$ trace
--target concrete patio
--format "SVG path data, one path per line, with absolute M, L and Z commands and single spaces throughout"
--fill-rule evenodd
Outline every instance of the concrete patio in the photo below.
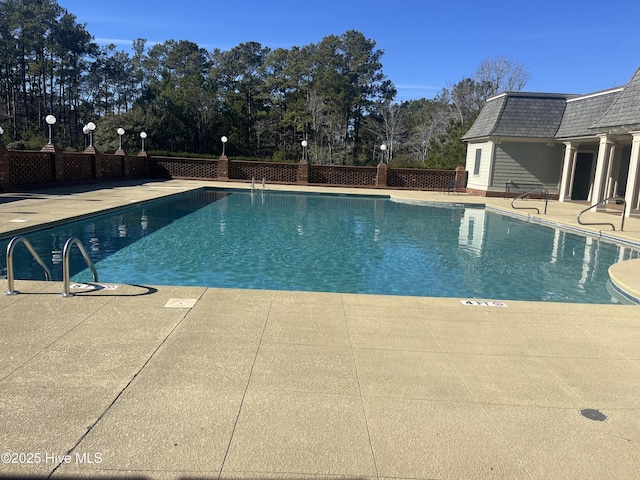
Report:
M 215 479 L 636 479 L 640 470 L 640 318 L 638 306 L 569 304 L 505 301 L 506 306 L 468 305 L 461 299 L 177 287 L 113 285 L 61 299 L 62 283 L 16 280 L 20 295 L 0 296 L 0 477 L 210 478 Z M 24 195 L 0 194 L 0 233 L 154 198 L 216 183 L 171 181 L 33 193 Z M 510 201 L 430 192 L 363 191 L 417 200 L 485 203 L 508 210 Z M 571 226 L 581 205 L 552 203 L 546 218 Z M 621 240 L 640 241 L 640 219 L 629 219 Z M 637 270 L 627 268 L 621 274 L 626 285 L 636 285 Z M 580 413 L 587 408 L 607 416 L 605 421 L 591 420 Z

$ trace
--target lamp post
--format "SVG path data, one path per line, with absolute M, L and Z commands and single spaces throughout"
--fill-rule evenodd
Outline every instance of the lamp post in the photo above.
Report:
M 2 153 L 6 151 L 6 148 L 1 139 L 0 141 L 0 153 Z M 0 129 L 0 136 L 4 134 L 4 130 L 1 126 Z
M 94 154 L 96 153 L 96 149 L 94 148 L 93 141 L 93 132 L 96 128 L 96 127 L 95 123 L 89 121 L 83 129 L 83 132 L 87 132 L 89 135 L 89 145 L 86 149 L 85 147 L 84 153 Z
M 140 134 L 141 142 L 142 149 L 138 155 L 141 156 L 147 156 L 146 152 L 145 151 L 145 140 L 147 137 L 147 136 L 146 132 L 142 131 Z
M 307 159 L 307 153 L 306 148 L 307 150 L 308 143 L 305 139 L 301 143 L 302 148 L 303 146 L 303 158 L 302 158 L 305 162 Z
M 84 140 L 85 150 L 87 147 L 87 140 L 86 136 L 89 134 L 89 130 L 86 125 L 84 125 L 82 130 L 84 135 Z
M 388 147 L 384 144 L 383 143 L 380 147 L 380 149 L 382 153 L 382 159 L 380 163 L 385 163 L 385 155 L 387 148 Z
M 225 147 L 228 140 L 229 139 L 225 136 L 223 136 L 222 135 L 221 140 L 223 146 L 222 151 L 222 155 L 224 158 L 225 154 Z
M 123 128 L 118 128 L 117 131 L 117 133 L 119 137 L 119 147 L 116 151 L 115 154 L 118 155 L 124 155 L 125 153 L 122 148 L 122 135 L 124 135 L 125 131 Z
M 45 120 L 48 125 L 48 133 L 49 135 L 48 144 L 43 147 L 41 151 L 44 151 L 55 152 L 55 147 L 52 140 L 52 127 L 56 122 L 57 120 L 55 116 L 50 114 L 45 117 Z
M 95 123 L 91 122 L 90 121 L 87 125 L 87 128 L 89 131 L 90 144 L 89 147 L 92 148 L 93 146 L 93 132 L 96 128 L 96 127 Z

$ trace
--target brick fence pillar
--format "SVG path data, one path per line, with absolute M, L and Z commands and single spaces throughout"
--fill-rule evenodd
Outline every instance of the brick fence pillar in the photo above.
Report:
M 229 158 L 225 155 L 221 155 L 218 161 L 217 168 L 217 177 L 221 179 L 228 180 L 229 178 Z
M 467 172 L 464 167 L 460 166 L 458 166 L 455 170 L 455 178 L 457 182 L 458 187 L 457 188 L 458 192 L 460 190 L 466 190 L 467 176 Z
M 381 162 L 380 162 L 377 167 L 376 183 L 376 187 L 386 187 L 387 185 L 387 180 L 388 168 L 386 164 Z
M 309 165 L 306 159 L 302 159 L 298 164 L 297 173 L 297 183 L 308 184 L 309 170 Z

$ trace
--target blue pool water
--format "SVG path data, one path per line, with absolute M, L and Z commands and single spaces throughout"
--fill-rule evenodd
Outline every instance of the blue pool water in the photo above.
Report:
M 101 282 L 155 285 L 180 285 L 401 295 L 595 303 L 612 303 L 606 288 L 608 266 L 620 260 L 639 257 L 638 251 L 475 208 L 403 204 L 379 197 L 298 194 L 205 190 L 130 209 L 25 235 L 51 267 L 55 279 L 63 277 L 56 253 L 70 235 L 81 239 L 98 270 Z M 40 267 L 30 259 L 26 249 L 18 248 L 15 254 L 16 278 L 42 278 Z M 93 279 L 76 248 L 72 256 L 72 281 L 79 282 Z M 6 239 L 0 246 L 6 250 Z

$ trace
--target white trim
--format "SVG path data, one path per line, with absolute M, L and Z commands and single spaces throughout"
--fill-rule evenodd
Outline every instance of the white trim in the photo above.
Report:
M 567 103 L 578 101 L 609 94 L 622 91 L 626 87 L 622 86 L 624 87 L 618 87 L 608 90 L 598 92 L 584 95 L 585 96 L 581 96 L 573 98 L 567 99 Z

